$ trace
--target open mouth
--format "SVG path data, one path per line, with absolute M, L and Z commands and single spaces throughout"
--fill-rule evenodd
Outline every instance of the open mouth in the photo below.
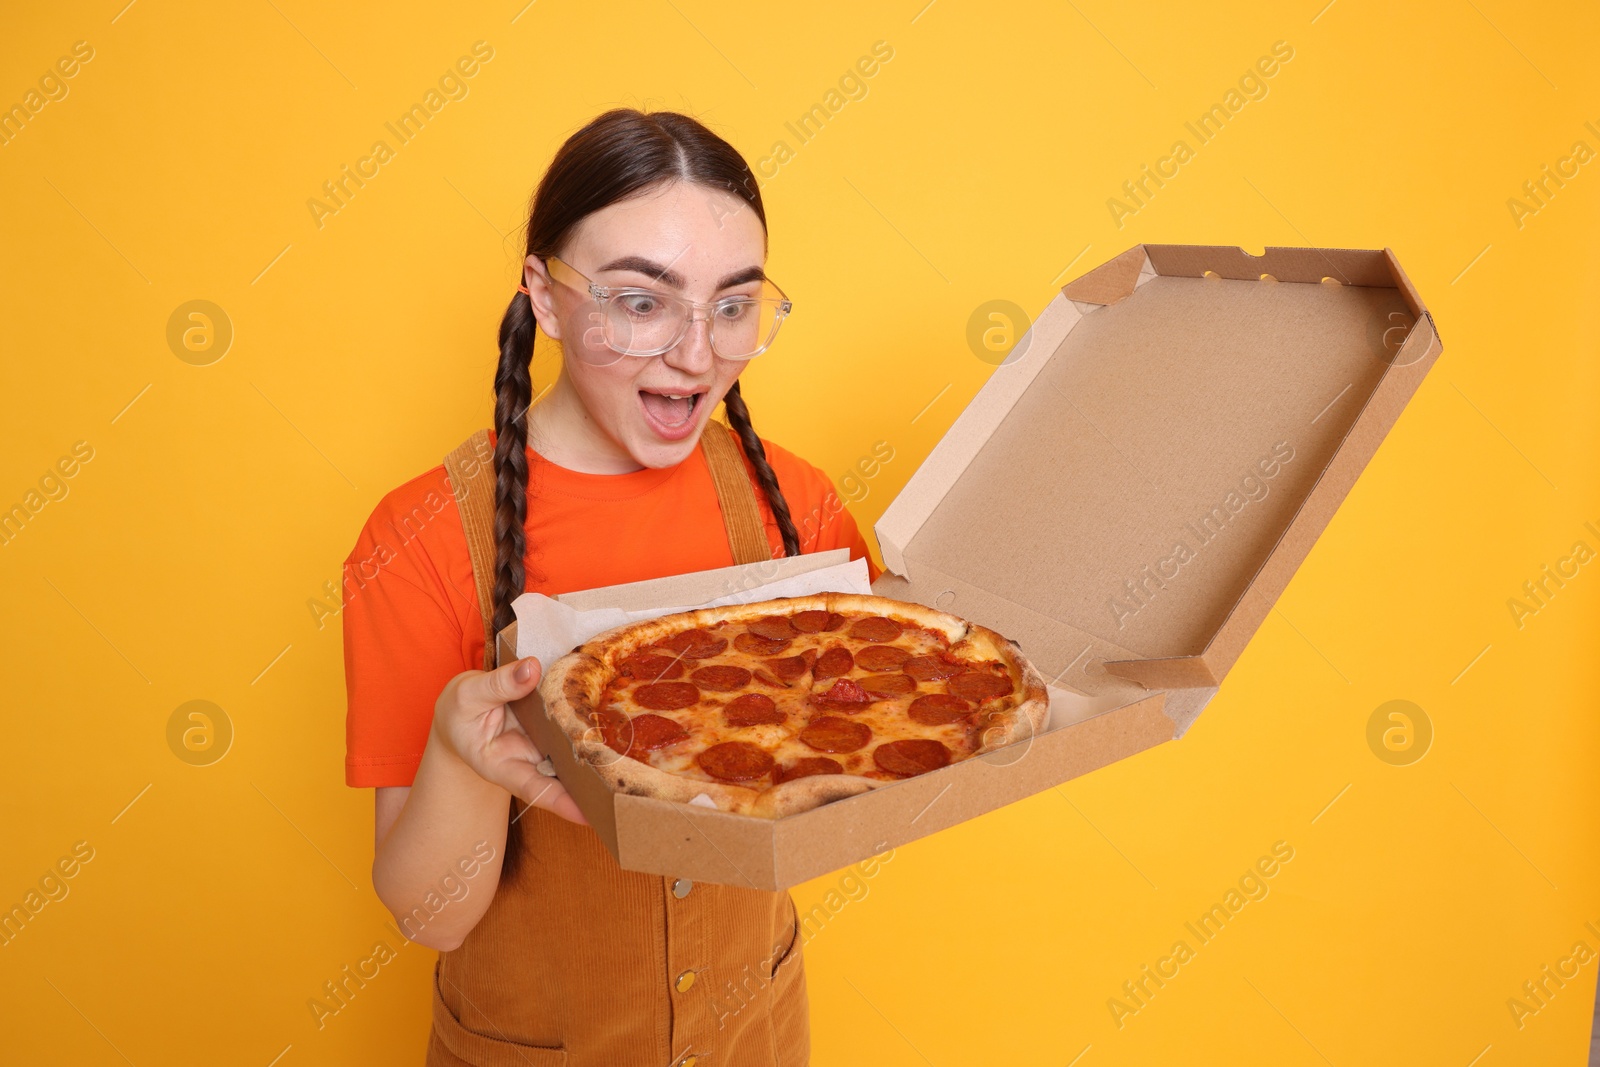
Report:
M 699 403 L 704 396 L 704 392 L 676 393 L 661 391 L 640 390 L 639 394 L 644 411 L 657 430 L 671 437 L 678 431 L 686 431 L 691 427 Z

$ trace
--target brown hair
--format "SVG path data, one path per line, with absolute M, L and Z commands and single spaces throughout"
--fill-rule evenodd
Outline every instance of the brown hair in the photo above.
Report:
M 667 111 L 649 113 L 621 107 L 603 113 L 573 134 L 560 146 L 531 199 L 524 255 L 544 257 L 557 253 L 575 225 L 593 212 L 642 193 L 660 182 L 677 180 L 728 191 L 746 201 L 766 229 L 766 219 L 759 189 L 746 160 L 727 142 L 692 117 Z M 494 633 L 514 621 L 511 602 L 525 591 L 528 462 L 526 414 L 532 403 L 531 361 L 537 324 L 527 298 L 519 292 L 512 297 L 499 327 L 500 356 L 495 378 L 495 565 L 493 583 Z M 728 423 L 737 434 L 780 529 L 786 555 L 799 555 L 799 536 L 784 497 L 735 380 L 723 399 Z M 517 852 L 515 824 L 509 829 L 502 874 L 512 871 Z

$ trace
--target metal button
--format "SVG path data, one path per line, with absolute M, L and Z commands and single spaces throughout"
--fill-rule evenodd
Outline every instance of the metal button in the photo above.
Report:
M 679 975 L 675 983 L 675 988 L 681 993 L 687 992 L 694 984 L 696 977 L 696 972 L 692 970 L 687 970 Z
M 693 885 L 692 881 L 680 878 L 674 881 L 672 885 L 672 893 L 678 899 L 683 899 L 688 895 Z

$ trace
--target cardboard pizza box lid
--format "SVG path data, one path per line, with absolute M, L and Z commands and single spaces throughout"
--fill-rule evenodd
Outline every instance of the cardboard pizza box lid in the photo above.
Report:
M 1092 691 L 1111 675 L 1154 689 L 1219 686 L 1442 349 L 1431 317 L 1390 251 L 1271 247 L 1257 258 L 1236 247 L 1145 245 L 1135 247 L 1064 286 L 923 462 L 874 526 L 887 569 L 874 591 L 936 606 L 987 625 L 1018 641 L 1048 679 Z
M 1441 350 L 1431 318 L 1389 251 L 1270 248 L 1260 258 L 1228 246 L 1138 246 L 1064 286 L 921 465 L 875 526 L 887 568 L 873 592 L 950 611 L 1012 637 L 1052 683 L 1050 724 L 1026 742 L 785 819 L 769 820 L 615 793 L 579 760 L 533 694 L 512 706 L 619 865 L 628 870 L 770 890 L 782 889 L 975 817 L 1181 735 L 1205 707 Z M 838 551 L 562 595 L 576 607 L 658 608 L 705 601 L 838 561 Z M 498 634 L 500 662 L 516 656 L 516 624 Z

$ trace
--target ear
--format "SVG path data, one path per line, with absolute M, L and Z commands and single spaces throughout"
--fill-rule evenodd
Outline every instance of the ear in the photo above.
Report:
M 523 283 L 529 291 L 528 299 L 540 329 L 549 337 L 557 340 L 561 339 L 561 327 L 556 311 L 554 296 L 554 285 L 542 260 L 538 256 L 528 255 L 524 262 Z

